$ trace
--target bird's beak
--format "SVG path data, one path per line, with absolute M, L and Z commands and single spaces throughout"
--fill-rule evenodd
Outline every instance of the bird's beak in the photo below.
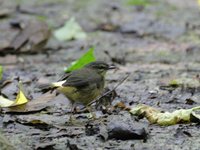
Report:
M 112 65 L 111 64 L 108 68 L 108 70 L 112 69 L 116 69 L 116 66 Z

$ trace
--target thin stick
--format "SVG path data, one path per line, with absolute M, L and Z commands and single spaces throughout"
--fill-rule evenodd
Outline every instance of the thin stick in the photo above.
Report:
M 111 93 L 115 90 L 128 78 L 130 74 L 126 75 L 128 76 L 124 76 L 126 77 L 124 78 L 111 90 L 105 93 L 101 96 L 88 104 L 87 106 L 89 106 L 97 102 L 103 97 Z M 83 107 L 81 110 L 85 109 L 87 107 Z

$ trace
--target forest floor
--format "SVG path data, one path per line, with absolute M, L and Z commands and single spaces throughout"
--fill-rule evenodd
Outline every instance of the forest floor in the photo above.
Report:
M 119 102 L 123 102 L 126 106 L 130 107 L 140 104 L 146 104 L 164 111 L 173 111 L 182 108 L 191 108 L 200 105 L 200 86 L 193 87 L 188 84 L 181 86 L 164 88 L 171 80 L 184 78 L 191 79 L 199 78 L 200 72 L 200 30 L 199 7 L 196 1 L 180 0 L 170 0 L 166 1 L 152 0 L 147 4 L 141 6 L 129 5 L 127 1 L 115 0 L 83 0 L 79 1 L 67 0 L 29 0 L 7 1 L 0 1 L 0 49 L 5 47 L 19 32 L 19 30 L 11 28 L 11 23 L 14 27 L 18 22 L 25 22 L 37 18 L 44 19 L 53 31 L 64 24 L 67 19 L 74 17 L 87 34 L 87 38 L 82 40 L 76 40 L 59 42 L 52 36 L 43 50 L 33 54 L 28 52 L 24 53 L 17 52 L 11 53 L 5 50 L 0 52 L 0 63 L 4 69 L 4 78 L 20 79 L 23 83 L 24 90 L 30 102 L 40 98 L 42 102 L 44 100 L 40 97 L 44 95 L 36 88 L 38 84 L 45 81 L 50 82 L 58 80 L 60 75 L 64 72 L 63 69 L 86 52 L 91 46 L 95 46 L 95 54 L 98 60 L 102 60 L 106 62 L 115 64 L 119 69 L 115 71 L 108 72 L 106 78 L 108 88 L 113 88 L 126 74 L 130 74 L 129 78 L 116 89 L 117 96 L 112 102 L 112 107 Z M 114 110 L 109 113 L 102 113 L 100 110 L 94 111 L 97 115 L 97 120 L 87 120 L 87 113 L 80 113 L 75 115 L 82 124 L 76 125 L 68 125 L 70 108 L 71 106 L 68 100 L 62 94 L 58 94 L 41 106 L 42 108 L 34 111 L 23 113 L 5 110 L 0 115 L 0 125 L 2 132 L 16 149 L 24 150 L 39 149 L 86 149 L 113 149 L 128 150 L 134 149 L 138 150 L 143 149 L 154 150 L 198 150 L 200 146 L 200 139 L 199 124 L 179 124 L 165 127 L 157 125 L 151 124 L 145 119 L 138 120 L 128 112 L 124 110 Z M 136 130 L 144 129 L 147 136 L 141 138 L 140 140 L 128 139 L 123 140 L 108 138 L 108 128 L 115 124 L 128 126 Z M 16 80 L 1 89 L 1 93 L 12 99 L 16 96 Z

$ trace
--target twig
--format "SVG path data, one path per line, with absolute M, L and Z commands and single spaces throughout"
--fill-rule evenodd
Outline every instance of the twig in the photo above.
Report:
M 101 96 L 88 104 L 87 106 L 89 106 L 97 102 L 103 97 L 104 97 L 109 94 L 113 92 L 115 90 L 128 78 L 130 74 L 129 74 L 124 78 L 111 90 L 105 93 Z M 87 107 L 84 106 L 81 110 L 85 109 Z

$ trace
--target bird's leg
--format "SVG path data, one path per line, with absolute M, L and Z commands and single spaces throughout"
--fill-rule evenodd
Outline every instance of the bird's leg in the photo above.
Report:
M 68 125 L 72 125 L 75 126 L 73 125 L 78 126 L 82 126 L 82 123 L 78 121 L 74 115 L 76 110 L 76 107 L 74 103 L 72 103 L 72 108 L 71 109 L 70 116 L 69 120 Z
M 69 121 L 72 122 L 76 119 L 74 117 L 74 113 L 75 105 L 73 101 L 71 108 L 72 106 L 70 113 L 70 117 Z

